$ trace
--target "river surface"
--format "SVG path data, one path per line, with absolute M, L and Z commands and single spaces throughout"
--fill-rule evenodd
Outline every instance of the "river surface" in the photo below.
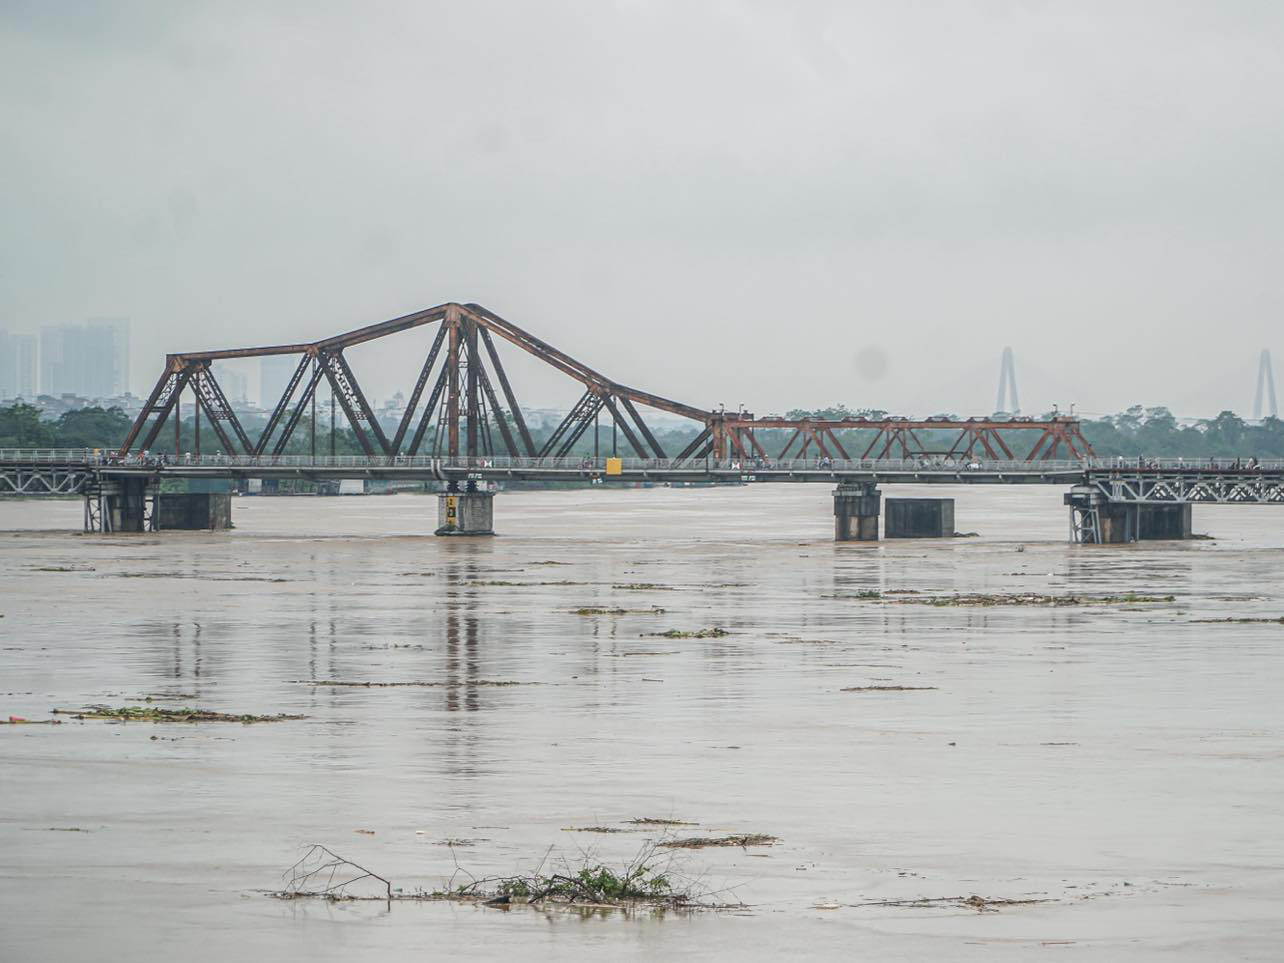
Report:
M 0 714 L 46 720 L 51 709 L 140 703 L 307 717 L 259 725 L 80 722 L 0 729 L 0 958 L 17 961 L 288 959 L 585 958 L 964 960 L 1277 960 L 1284 957 L 1284 625 L 1198 620 L 1284 617 L 1284 507 L 1195 507 L 1195 528 L 1215 541 L 1073 547 L 1059 488 L 934 488 L 922 493 L 957 497 L 956 525 L 976 538 L 833 544 L 830 492 L 822 486 L 761 485 L 735 489 L 539 492 L 498 495 L 495 539 L 434 538 L 434 496 L 234 499 L 235 532 L 81 536 L 79 502 L 0 500 Z M 623 863 L 650 840 L 744 833 L 778 836 L 774 846 L 674 850 L 670 872 L 739 909 L 689 914 L 507 910 L 451 903 L 281 901 L 268 896 L 309 843 L 322 843 L 408 890 L 559 862 Z M 1063 606 L 926 606 L 921 599 L 958 593 L 1173 596 L 1175 600 Z M 973 896 L 1040 901 L 979 910 L 955 903 L 892 906 L 885 903 Z M 698 824 L 656 830 L 628 822 L 647 817 Z M 315 682 L 433 683 L 368 689 Z M 718 627 L 722 638 L 663 638 Z

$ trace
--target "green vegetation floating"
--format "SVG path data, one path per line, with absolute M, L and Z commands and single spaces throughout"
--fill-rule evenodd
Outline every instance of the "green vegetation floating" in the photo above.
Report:
M 587 858 L 576 867 L 560 859 L 547 871 L 543 860 L 534 873 L 477 878 L 458 867 L 455 874 L 440 890 L 404 892 L 388 879 L 320 845 L 313 845 L 288 872 L 291 878 L 285 889 L 267 894 L 280 899 L 322 899 L 332 901 L 456 901 L 499 907 L 557 904 L 596 908 L 709 909 L 721 907 L 707 900 L 708 894 L 698 883 L 682 880 L 673 871 L 673 857 L 660 855 L 654 842 L 647 842 L 633 859 L 617 869 Z M 471 878 L 464 884 L 454 882 L 461 873 Z
M 737 834 L 718 837 L 691 837 L 662 841 L 656 845 L 662 848 L 671 849 L 696 849 L 714 847 L 737 847 L 742 848 L 774 845 L 780 840 L 770 834 Z
M 505 687 L 536 684 L 509 680 L 470 679 L 459 681 L 359 681 L 337 680 L 294 680 L 298 684 L 302 684 L 323 687 L 376 688 L 407 687 L 473 688 L 478 687 Z
M 656 615 L 665 614 L 666 610 L 658 607 L 646 609 L 604 608 L 594 607 L 584 607 L 572 610 L 572 614 L 583 616 L 604 616 L 609 615 L 613 616 L 632 615 Z
M 119 721 L 170 722 L 177 723 L 200 722 L 226 722 L 247 724 L 305 719 L 304 715 L 288 714 L 260 715 L 250 714 L 231 714 L 196 708 L 164 708 L 152 706 L 131 706 L 115 708 L 104 706 L 92 706 L 79 710 L 53 709 L 54 714 L 71 716 L 77 719 L 103 719 Z
M 656 633 L 650 633 L 650 637 L 658 637 L 672 639 L 700 639 L 721 638 L 731 635 L 729 631 L 716 627 L 711 627 L 696 631 L 685 631 L 674 629 Z
M 1046 606 L 1061 607 L 1142 603 L 1162 603 L 1175 601 L 1175 595 L 1160 596 L 1136 594 L 1101 596 L 1061 596 L 1024 593 L 1011 595 L 966 594 L 947 596 L 931 596 L 895 599 L 896 604 L 929 605 L 939 607 Z
M 1277 624 L 1284 625 L 1284 617 L 1227 617 L 1224 618 L 1196 619 L 1191 622 L 1198 624 Z

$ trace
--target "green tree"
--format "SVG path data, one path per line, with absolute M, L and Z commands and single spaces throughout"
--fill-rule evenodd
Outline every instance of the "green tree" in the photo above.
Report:
M 40 411 L 35 407 L 21 402 L 7 407 L 0 407 L 0 448 L 32 448 L 53 447 L 55 443 L 55 434 L 51 426 L 40 419 Z
M 99 407 L 91 407 L 67 412 L 60 416 L 54 426 L 56 446 L 66 448 L 101 448 L 110 449 L 118 447 L 123 440 L 131 424 L 131 419 L 118 407 L 107 409 Z

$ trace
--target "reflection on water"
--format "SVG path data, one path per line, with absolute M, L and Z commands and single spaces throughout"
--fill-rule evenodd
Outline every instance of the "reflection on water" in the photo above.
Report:
M 494 540 L 434 539 L 431 498 L 238 499 L 233 533 L 91 538 L 53 532 L 0 535 L 0 713 L 45 718 L 50 708 L 153 698 L 235 712 L 303 712 L 306 721 L 253 726 L 68 724 L 0 729 L 0 845 L 11 857 L 0 874 L 0 940 L 20 959 L 98 958 L 104 945 L 139 959 L 226 956 L 249 930 L 267 958 L 489 952 L 545 958 L 584 954 L 773 957 L 798 955 L 1025 960 L 1049 941 L 1073 940 L 1107 959 L 1265 957 L 1284 937 L 1272 906 L 1284 875 L 1271 856 L 1283 843 L 1280 691 L 1284 665 L 1279 625 L 1198 621 L 1284 615 L 1284 512 L 1268 507 L 1197 508 L 1195 525 L 1218 541 L 1107 547 L 1070 547 L 1059 490 L 960 490 L 957 517 L 978 539 L 834 545 L 825 490 L 762 486 L 738 490 L 561 492 L 500 496 Z M 323 842 L 407 886 L 436 887 L 453 873 L 513 873 L 555 853 L 624 861 L 647 835 L 628 819 L 683 818 L 695 833 L 765 832 L 783 839 L 776 847 L 684 853 L 684 869 L 752 904 L 748 912 L 681 919 L 491 911 L 472 907 L 303 905 L 260 900 L 305 843 Z M 933 606 L 913 600 L 955 594 L 1104 595 L 1175 595 L 1174 603 L 1042 608 Z M 1051 900 L 983 915 L 968 909 L 855 908 L 854 903 L 971 894 Z M 76 528 L 79 507 L 69 503 L 0 503 L 0 530 Z M 569 826 L 604 826 L 619 833 L 565 832 Z

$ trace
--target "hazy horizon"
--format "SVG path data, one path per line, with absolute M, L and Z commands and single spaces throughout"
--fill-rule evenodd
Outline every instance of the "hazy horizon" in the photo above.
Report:
M 1284 358 L 1275 254 L 1283 241 L 1278 113 L 1284 104 L 1284 8 L 1260 3 L 928 4 L 924 5 L 715 3 L 423 4 L 80 3 L 73 7 L 7 0 L 0 7 L 0 99 L 8 119 L 0 162 L 5 229 L 0 236 L 0 327 L 16 332 L 103 315 L 131 318 L 131 389 L 147 392 L 167 352 L 312 340 L 445 301 L 478 301 L 616 380 L 697 405 L 771 411 L 842 404 L 907 413 L 985 414 L 993 410 L 1002 348 L 1012 346 L 1024 412 L 1070 407 L 1089 415 L 1160 404 L 1183 416 L 1250 415 L 1261 348 Z M 424 333 L 351 352 L 361 384 L 379 398 L 410 387 L 428 338 Z M 523 406 L 569 407 L 577 387 L 506 350 Z

